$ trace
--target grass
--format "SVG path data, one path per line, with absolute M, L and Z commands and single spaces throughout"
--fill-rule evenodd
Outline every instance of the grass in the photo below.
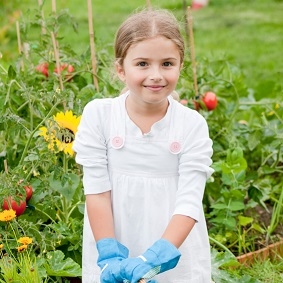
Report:
M 221 58 L 225 57 L 239 65 L 245 76 L 246 85 L 253 89 L 256 97 L 268 96 L 276 86 L 278 82 L 282 81 L 283 60 L 280 59 L 283 46 L 282 34 L 283 20 L 282 14 L 283 6 L 283 0 L 212 0 L 204 10 L 193 11 L 193 17 L 196 57 Z M 112 52 L 112 44 L 116 29 L 126 16 L 136 9 L 147 5 L 145 0 L 123 1 L 123 5 L 118 1 L 97 1 L 93 2 L 93 21 L 97 48 L 107 48 Z M 57 2 L 57 11 L 67 8 L 78 24 L 78 34 L 74 33 L 70 25 L 63 25 L 60 32 L 64 39 L 75 51 L 79 52 L 88 48 L 89 42 L 87 12 L 87 1 L 74 0 L 70 1 L 62 0 Z M 13 59 L 17 51 L 16 35 L 12 18 L 12 11 L 19 10 L 26 16 L 28 10 L 33 11 L 38 8 L 37 1 L 25 0 L 21 1 L 17 0 L 12 3 L 1 3 L 5 0 L 0 0 L 0 5 L 4 7 L 0 12 L 0 24 L 8 26 L 8 31 L 0 31 L 0 39 L 3 38 L 0 50 L 3 54 L 3 59 L 6 63 Z M 183 1 L 171 0 L 152 0 L 151 4 L 156 7 L 170 9 L 175 13 L 179 20 L 184 22 L 183 15 Z M 45 16 L 51 12 L 51 1 L 46 1 L 44 8 Z M 3 17 L 6 13 L 9 17 Z M 190 1 L 185 1 L 189 5 Z
M 195 14 L 195 33 L 196 51 L 199 56 L 210 56 L 217 57 L 225 54 L 236 62 L 244 73 L 246 78 L 246 84 L 255 89 L 257 97 L 268 96 L 268 94 L 278 81 L 282 81 L 283 62 L 279 59 L 283 44 L 282 37 L 283 17 L 281 16 L 283 8 L 283 1 L 261 0 L 254 1 L 248 0 L 246 1 L 211 1 L 211 5 Z
M 276 262 L 272 262 L 269 260 L 262 262 L 257 262 L 253 264 L 251 268 L 243 267 L 240 269 L 240 273 L 248 275 L 252 277 L 252 278 L 256 278 L 265 283 L 282 283 L 283 281 L 283 265 L 282 258 L 280 261 Z

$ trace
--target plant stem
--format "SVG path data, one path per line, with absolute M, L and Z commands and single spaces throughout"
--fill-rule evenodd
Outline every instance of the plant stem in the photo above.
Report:
M 45 212 L 41 210 L 36 207 L 35 206 L 35 210 L 36 210 L 48 217 L 48 219 L 50 219 L 54 225 L 55 223 L 56 225 L 56 221 L 54 220 L 53 219 L 50 215 Z
M 209 240 L 214 243 L 228 253 L 233 257 L 235 257 L 235 255 L 225 246 L 221 243 L 215 239 L 209 236 Z
M 60 103 L 58 102 L 56 103 L 55 103 L 48 113 L 44 118 L 35 128 L 31 133 L 27 142 L 24 149 L 20 160 L 18 165 L 21 166 L 27 153 L 28 148 L 35 133 L 39 128 L 51 115 L 53 111 L 57 106 Z
M 62 196 L 62 213 L 64 218 L 64 222 L 67 224 L 68 223 L 69 215 L 68 210 L 69 204 L 65 196 L 62 195 L 61 198 Z M 67 174 L 68 172 L 68 163 L 67 156 L 64 152 L 63 154 L 63 168 L 64 174 Z

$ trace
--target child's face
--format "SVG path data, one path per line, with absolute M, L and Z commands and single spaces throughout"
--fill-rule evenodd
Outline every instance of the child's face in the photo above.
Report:
M 119 78 L 124 82 L 130 91 L 132 97 L 144 103 L 159 103 L 165 100 L 170 93 L 175 89 L 179 76 L 181 67 L 180 54 L 177 46 L 173 41 L 161 36 L 145 40 L 144 40 L 133 45 L 129 48 L 123 63 L 123 66 L 117 65 L 116 67 Z

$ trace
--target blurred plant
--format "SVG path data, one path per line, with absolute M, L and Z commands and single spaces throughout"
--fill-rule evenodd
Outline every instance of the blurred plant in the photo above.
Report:
M 0 249 L 0 270 L 1 268 L 0 282 L 18 282 L 29 283 L 27 282 L 36 283 L 40 283 L 42 282 L 35 256 L 32 252 L 32 238 L 25 236 L 24 232 L 18 224 L 16 220 L 16 214 L 14 210 L 11 209 L 0 212 L 0 221 L 4 223 L 5 229 L 5 233 L 2 234 L 4 238 L 1 238 Z
M 275 232 L 282 219 L 282 192 L 283 138 L 283 105 L 280 98 L 282 94 L 282 86 L 278 81 L 278 86 L 270 96 L 257 101 L 254 99 L 253 90 L 246 87 L 243 82 L 243 76 L 241 70 L 228 59 L 213 59 L 203 58 L 198 60 L 198 83 L 199 95 L 211 90 L 217 94 L 218 106 L 212 111 L 208 111 L 203 107 L 197 109 L 207 120 L 214 148 L 213 165 L 215 172 L 208 182 L 204 197 L 204 205 L 208 221 L 209 233 L 212 238 L 228 247 L 236 254 L 255 250 L 257 245 L 262 245 L 262 239 L 266 238 L 266 243 L 278 239 Z M 186 99 L 188 107 L 195 109 L 195 102 L 196 95 L 193 83 L 192 70 L 190 61 L 185 61 L 183 74 L 180 80 L 179 89 L 180 99 Z M 264 225 L 255 210 L 259 207 L 270 215 L 269 223 Z M 273 213 L 269 210 L 273 208 Z
M 64 254 L 60 251 L 51 251 L 47 252 L 39 247 L 40 242 L 34 241 L 33 237 L 26 236 L 26 229 L 29 233 L 32 231 L 29 227 L 25 226 L 23 222 L 16 218 L 16 214 L 13 209 L 0 211 L 0 231 L 2 236 L 0 240 L 0 282 L 14 282 L 33 283 L 54 282 L 58 282 L 58 278 L 64 276 L 77 276 L 81 274 L 80 266 L 71 259 L 70 258 L 64 259 Z M 35 224 L 33 229 L 36 229 Z

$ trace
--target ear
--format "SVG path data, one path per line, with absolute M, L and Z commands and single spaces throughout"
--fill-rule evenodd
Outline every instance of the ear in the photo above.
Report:
M 122 65 L 116 62 L 115 65 L 116 68 L 116 72 L 119 78 L 122 82 L 125 82 L 125 73 Z

